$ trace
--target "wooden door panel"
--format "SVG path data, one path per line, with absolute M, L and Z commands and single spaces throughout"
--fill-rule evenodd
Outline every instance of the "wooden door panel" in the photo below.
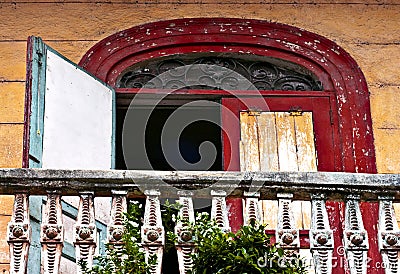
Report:
M 316 171 L 316 156 L 314 143 L 313 120 L 311 112 L 305 112 L 294 115 L 288 112 L 247 112 L 240 112 L 241 135 L 240 146 L 241 171 Z M 310 229 L 311 206 L 309 202 L 305 202 L 295 201 L 293 208 L 296 224 L 299 229 Z M 261 201 L 261 206 L 263 210 L 263 223 L 272 229 L 276 228 L 277 203 L 273 201 Z
M 340 156 L 341 146 L 333 141 L 337 138 L 337 126 L 331 117 L 331 108 L 330 97 L 320 97 L 263 97 L 264 101 L 259 98 L 226 98 L 222 99 L 223 108 L 222 115 L 222 126 L 224 131 L 222 132 L 224 156 L 224 169 L 229 170 L 236 171 L 240 170 L 240 155 L 239 151 L 240 143 L 240 129 L 237 125 L 240 119 L 240 112 L 249 110 L 280 112 L 287 112 L 297 108 L 304 112 L 311 112 L 313 115 L 313 121 L 315 144 L 315 148 L 317 156 L 317 167 L 318 171 L 340 171 L 342 160 Z

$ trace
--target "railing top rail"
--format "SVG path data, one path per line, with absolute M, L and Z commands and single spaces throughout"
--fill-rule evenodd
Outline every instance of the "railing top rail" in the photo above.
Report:
M 236 172 L 214 171 L 152 171 L 130 170 L 63 170 L 41 169 L 18 169 L 0 169 L 0 194 L 12 194 L 23 191 L 27 191 L 31 194 L 43 195 L 50 190 L 60 191 L 64 195 L 74 195 L 82 191 L 94 191 L 97 196 L 110 195 L 113 190 L 126 190 L 132 195 L 142 195 L 144 189 L 158 189 L 166 196 L 174 196 L 178 190 L 184 189 L 194 191 L 200 196 L 208 196 L 210 189 L 226 191 L 237 197 L 243 195 L 243 191 L 260 191 L 262 199 L 275 199 L 278 192 L 290 192 L 294 194 L 294 198 L 308 200 L 310 199 L 310 193 L 325 193 L 328 197 L 341 199 L 344 194 L 360 194 L 363 199 L 376 199 L 378 195 L 393 195 L 400 200 L 400 174 L 372 174 L 328 172 Z M 205 191 L 197 191 L 201 188 Z

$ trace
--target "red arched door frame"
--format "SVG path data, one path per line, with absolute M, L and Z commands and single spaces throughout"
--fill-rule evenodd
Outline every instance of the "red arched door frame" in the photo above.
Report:
M 227 18 L 197 18 L 195 19 L 182 19 L 156 22 L 134 27 L 114 34 L 102 40 L 92 47 L 82 58 L 79 65 L 110 85 L 115 86 L 118 77 L 125 69 L 134 64 L 152 58 L 182 53 L 199 52 L 230 52 L 254 54 L 281 58 L 302 65 L 317 75 L 324 86 L 324 90 L 333 94 L 334 103 L 333 116 L 338 120 L 338 136 L 341 141 L 339 149 L 340 166 L 336 166 L 335 171 L 376 173 L 376 168 L 368 87 L 363 74 L 354 59 L 344 50 L 335 43 L 321 36 L 295 27 L 264 21 Z
M 301 65 L 316 75 L 323 84 L 324 89 L 323 93 L 330 97 L 332 114 L 331 118 L 336 126 L 335 149 L 336 159 L 334 171 L 376 173 L 376 167 L 368 86 L 362 72 L 356 62 L 347 52 L 332 41 L 313 33 L 294 27 L 266 21 L 228 18 L 195 18 L 163 21 L 141 25 L 114 34 L 97 43 L 84 55 L 79 64 L 85 69 L 112 86 L 116 85 L 119 75 L 126 69 L 134 64 L 153 58 L 177 54 L 184 54 L 198 52 L 244 53 L 279 58 Z M 369 256 L 379 261 L 380 257 L 378 250 L 374 225 L 377 221 L 377 204 L 364 203 L 362 207 L 365 225 L 370 237 L 370 247 Z M 336 203 L 331 203 L 328 207 L 331 225 L 335 232 L 335 241 L 337 245 L 342 241 L 343 207 Z M 262 95 L 305 96 L 312 96 L 317 93 L 266 91 Z M 117 93 L 135 92 L 117 88 Z M 343 273 L 344 268 L 336 268 L 334 273 Z M 336 250 L 334 255 L 340 260 Z M 383 273 L 376 269 L 374 273 Z

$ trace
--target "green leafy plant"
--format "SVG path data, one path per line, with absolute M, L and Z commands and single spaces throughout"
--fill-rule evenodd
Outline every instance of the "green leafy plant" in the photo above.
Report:
M 244 274 L 268 273 L 299 274 L 306 273 L 305 267 L 299 257 L 292 253 L 290 254 L 282 249 L 270 244 L 269 238 L 265 232 L 265 226 L 253 223 L 248 226 L 243 226 L 237 233 L 225 232 L 218 227 L 214 221 L 210 220 L 208 214 L 201 214 L 196 217 L 196 224 L 188 224 L 194 233 L 197 252 L 192 255 L 193 265 L 192 274 L 213 274 L 217 273 L 226 274 L 235 274 L 239 273 Z

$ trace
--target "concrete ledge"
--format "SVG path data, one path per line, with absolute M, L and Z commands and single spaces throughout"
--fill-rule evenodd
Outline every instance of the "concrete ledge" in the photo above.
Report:
M 42 195 L 50 191 L 57 191 L 65 195 L 75 195 L 81 191 L 94 191 L 97 196 L 110 196 L 112 190 L 127 190 L 130 196 L 142 196 L 145 189 L 156 189 L 161 191 L 163 197 L 176 197 L 178 190 L 185 189 L 195 191 L 195 197 L 209 197 L 211 190 L 225 190 L 232 196 L 242 196 L 244 191 L 260 191 L 262 199 L 276 199 L 276 194 L 280 192 L 288 192 L 293 193 L 295 199 L 310 200 L 310 193 L 325 193 L 329 199 L 341 199 L 348 194 L 360 194 L 364 200 L 375 199 L 380 195 L 393 195 L 400 200 L 400 174 L 370 174 L 326 172 L 228 172 L 220 171 L 216 172 L 196 171 L 141 171 L 131 170 L 127 171 L 121 170 L 60 170 L 38 169 L 0 169 L 0 194 L 12 194 L 16 192 L 27 192 L 33 195 Z

